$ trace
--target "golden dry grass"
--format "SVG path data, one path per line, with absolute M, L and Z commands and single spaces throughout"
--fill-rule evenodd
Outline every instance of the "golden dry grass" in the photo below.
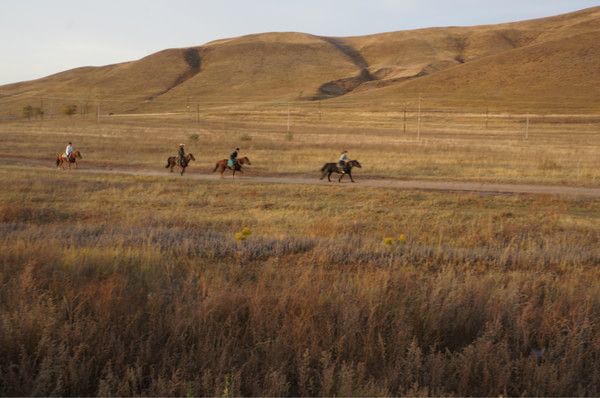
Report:
M 49 172 L 19 172 L 2 169 L 0 183 L 12 189 L 0 192 L 0 395 L 362 395 L 598 395 L 599 344 L 600 289 L 598 283 L 600 201 L 587 199 L 526 196 L 488 196 L 376 190 L 352 191 L 351 195 L 341 187 L 298 187 L 246 184 L 242 189 L 228 182 L 199 183 L 183 180 L 98 176 Z M 234 235 L 247 226 L 252 232 L 245 241 L 237 242 Z M 392 245 L 382 244 L 386 236 L 396 238 Z
M 124 166 L 163 169 L 168 155 L 173 155 L 179 143 L 184 142 L 197 159 L 189 168 L 189 173 L 211 173 L 215 161 L 227 157 L 232 147 L 240 146 L 243 154 L 251 159 L 253 164 L 247 172 L 251 175 L 285 174 L 317 178 L 323 163 L 336 160 L 341 149 L 349 149 L 351 157 L 360 160 L 364 167 L 356 172 L 360 178 L 455 180 L 598 186 L 600 182 L 600 135 L 598 131 L 600 121 L 593 118 L 531 118 L 527 139 L 525 139 L 525 122 L 522 117 L 497 116 L 489 118 L 486 126 L 485 117 L 469 115 L 422 113 L 420 139 L 417 140 L 416 113 L 408 113 L 406 134 L 403 129 L 403 113 L 354 112 L 321 107 L 321 121 L 314 107 L 297 108 L 291 117 L 291 134 L 287 135 L 286 116 L 279 107 L 260 111 L 241 109 L 231 114 L 204 112 L 198 125 L 192 113 L 165 117 L 117 117 L 103 119 L 99 125 L 92 120 L 57 118 L 50 121 L 7 123 L 0 124 L 1 158 L 13 158 L 19 154 L 32 159 L 34 165 L 51 165 L 57 151 L 62 151 L 67 141 L 73 141 L 84 157 L 82 167 Z

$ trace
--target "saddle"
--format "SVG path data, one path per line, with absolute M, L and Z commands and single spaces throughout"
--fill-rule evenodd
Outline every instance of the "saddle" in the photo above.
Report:
M 227 167 L 230 167 L 228 168 L 233 169 L 235 166 L 237 162 L 232 159 L 228 159 L 227 162 Z

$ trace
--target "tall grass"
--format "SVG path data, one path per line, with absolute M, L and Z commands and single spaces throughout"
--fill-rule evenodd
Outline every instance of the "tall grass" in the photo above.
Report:
M 231 183 L 189 186 L 185 180 L 169 184 L 153 179 L 23 173 L 0 176 L 0 182 L 13 188 L 0 194 L 0 395 L 224 395 L 337 395 L 350 396 L 423 395 L 600 395 L 600 291 L 599 276 L 600 201 L 587 199 L 522 196 L 512 197 L 384 191 L 346 192 L 342 189 L 247 185 L 241 198 L 231 199 Z M 404 243 L 384 246 L 382 237 L 404 233 Z M 235 240 L 234 233 L 249 225 L 253 232 L 243 243 Z

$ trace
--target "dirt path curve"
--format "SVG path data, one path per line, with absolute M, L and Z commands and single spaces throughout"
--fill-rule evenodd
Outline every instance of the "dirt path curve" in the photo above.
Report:
M 483 183 L 475 182 L 449 181 L 405 180 L 358 179 L 354 185 L 348 181 L 342 183 L 322 181 L 317 178 L 296 177 L 288 176 L 283 177 L 271 176 L 246 176 L 232 180 L 230 175 L 221 181 L 229 183 L 257 183 L 280 184 L 292 184 L 322 186 L 341 186 L 354 189 L 367 187 L 372 188 L 403 189 L 464 192 L 469 192 L 495 194 L 535 194 L 558 195 L 570 195 L 592 197 L 600 197 L 600 188 L 521 184 Z M 56 170 L 57 173 L 81 173 L 160 177 L 207 181 L 218 181 L 221 179 L 215 174 L 205 174 L 189 173 L 182 177 L 177 173 L 147 169 L 141 169 L 93 168 L 83 167 L 77 170 L 67 171 Z M 52 168 L 44 167 L 28 167 L 27 170 L 41 170 L 52 171 Z M 0 164 L 0 169 L 14 169 L 19 166 Z

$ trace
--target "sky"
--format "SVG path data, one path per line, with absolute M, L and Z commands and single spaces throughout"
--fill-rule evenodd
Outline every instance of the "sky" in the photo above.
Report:
M 33 79 L 81 66 L 98 66 L 138 59 L 166 48 L 197 46 L 213 40 L 253 33 L 277 31 L 293 31 L 332 36 L 350 36 L 427 27 L 448 26 L 464 26 L 507 22 L 555 15 L 600 5 L 600 1 L 578 0 L 375 0 L 196 0 L 0 0 L 0 84 L 4 84 Z

